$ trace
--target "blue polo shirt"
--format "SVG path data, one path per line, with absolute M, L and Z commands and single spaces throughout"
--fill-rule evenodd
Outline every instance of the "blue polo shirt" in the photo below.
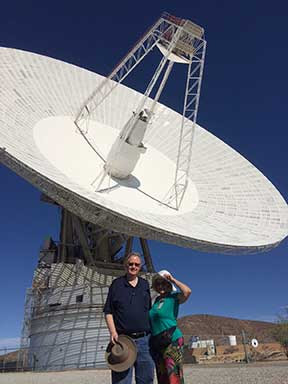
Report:
M 106 314 L 112 314 L 115 326 L 118 333 L 150 332 L 149 311 L 151 307 L 151 299 L 149 285 L 145 279 L 138 277 L 138 282 L 136 287 L 131 286 L 125 276 L 121 276 L 113 281 L 110 287 L 103 311 Z

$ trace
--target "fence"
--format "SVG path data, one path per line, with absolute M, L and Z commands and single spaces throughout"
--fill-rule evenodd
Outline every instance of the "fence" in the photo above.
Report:
M 31 348 L 4 348 L 0 349 L 0 372 L 17 371 L 40 371 L 77 369 L 106 368 L 105 355 L 105 348 L 99 349 L 99 339 L 95 338 L 80 340 L 73 342 L 63 343 L 62 347 L 57 343 L 57 347 L 62 348 L 65 353 L 55 354 L 55 344 L 47 345 Z M 211 363 L 239 363 L 243 362 L 248 363 L 253 361 L 277 359 L 287 359 L 280 346 L 281 345 L 272 340 L 261 338 L 253 338 L 242 331 L 240 335 L 184 335 L 185 346 L 184 347 L 184 363 L 198 363 L 202 364 Z M 43 350 L 47 356 L 47 360 L 43 360 Z M 51 358 L 48 359 L 50 350 Z M 85 347 L 83 350 L 83 343 Z
M 184 335 L 185 346 L 184 349 L 184 363 L 236 363 L 271 360 L 286 359 L 280 344 L 276 342 L 272 337 L 268 337 L 264 335 L 255 337 L 242 330 L 239 335 L 211 335 L 211 334 L 196 336 Z
M 0 349 L 0 372 L 17 371 L 39 371 L 60 370 L 98 368 L 105 368 L 107 367 L 105 359 L 105 348 L 99 346 L 99 338 L 91 338 L 82 340 L 65 342 L 56 345 L 54 344 L 23 348 L 4 348 Z

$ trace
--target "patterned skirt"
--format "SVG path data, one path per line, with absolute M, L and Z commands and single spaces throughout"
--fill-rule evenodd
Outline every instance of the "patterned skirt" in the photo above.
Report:
M 183 367 L 183 355 L 184 337 L 179 338 L 162 351 L 159 353 L 155 354 L 154 359 L 156 368 L 158 384 L 184 384 Z

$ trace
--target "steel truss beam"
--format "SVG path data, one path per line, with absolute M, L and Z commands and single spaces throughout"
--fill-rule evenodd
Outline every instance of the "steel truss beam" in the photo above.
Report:
M 117 86 L 119 84 L 126 78 L 155 46 L 159 40 L 159 36 L 168 29 L 172 26 L 160 18 L 152 27 L 129 52 L 114 69 L 107 78 L 106 77 L 84 103 L 75 119 L 75 124 L 82 133 L 87 133 L 89 128 L 89 119 L 95 110 Z
M 206 47 L 206 42 L 203 40 L 198 40 L 198 45 L 189 63 L 187 77 L 183 111 L 177 158 L 175 177 L 174 183 L 165 198 L 163 202 L 178 209 L 179 209 L 185 193 L 188 183 L 191 163 L 193 142 L 198 110 L 200 96 L 200 92 L 203 73 Z

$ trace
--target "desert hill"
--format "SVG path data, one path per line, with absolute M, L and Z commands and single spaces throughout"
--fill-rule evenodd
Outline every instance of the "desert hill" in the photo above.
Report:
M 178 321 L 178 325 L 185 336 L 198 336 L 202 339 L 216 339 L 220 340 L 223 336 L 234 335 L 241 339 L 241 333 L 243 329 L 248 339 L 255 338 L 262 343 L 266 343 L 275 341 L 271 333 L 275 325 L 274 323 L 251 320 L 242 320 L 233 318 L 204 314 L 200 314 L 198 315 L 191 315 L 182 317 Z

